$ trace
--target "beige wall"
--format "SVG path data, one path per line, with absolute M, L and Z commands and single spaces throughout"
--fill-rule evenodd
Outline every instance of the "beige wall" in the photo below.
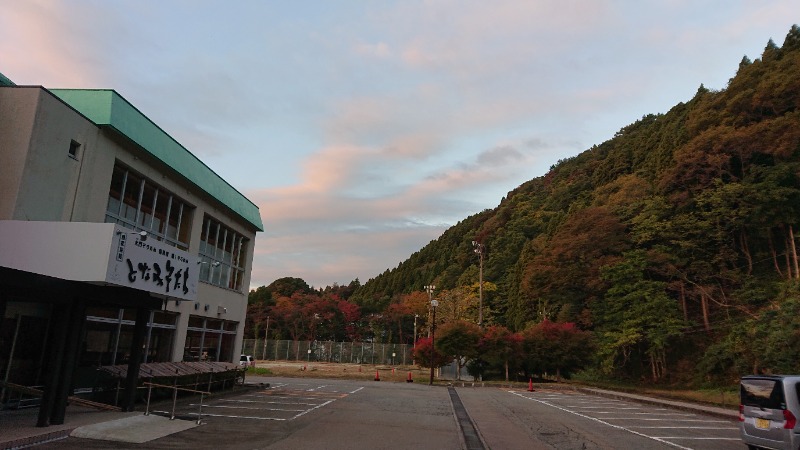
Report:
M 16 208 L 16 204 L 29 147 L 31 133 L 33 129 L 38 101 L 42 89 L 5 88 L 0 90 L 0 174 L 0 219 L 12 219 Z
M 31 131 L 26 138 L 28 149 L 12 219 L 17 220 L 54 221 L 71 221 L 76 187 L 80 181 L 82 170 L 89 163 L 98 131 L 96 126 L 41 88 L 7 88 L 1 90 L 22 91 L 28 93 L 19 105 L 27 109 L 35 105 L 35 113 Z M 77 159 L 69 155 L 70 144 L 72 140 L 82 144 Z M 18 142 L 16 148 L 25 149 L 25 142 Z

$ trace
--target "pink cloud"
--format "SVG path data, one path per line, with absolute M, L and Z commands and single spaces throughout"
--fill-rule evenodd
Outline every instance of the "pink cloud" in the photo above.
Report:
M 94 44 L 85 30 L 92 28 L 86 25 L 98 22 L 99 18 L 78 6 L 54 0 L 13 1 L 3 5 L 3 13 L 0 17 L 0 54 L 3 54 L 3 70 L 15 83 L 42 85 L 53 87 L 97 88 L 101 81 L 103 70 L 91 54 Z

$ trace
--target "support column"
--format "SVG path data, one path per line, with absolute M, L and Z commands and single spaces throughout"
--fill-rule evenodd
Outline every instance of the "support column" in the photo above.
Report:
M 131 346 L 130 356 L 125 384 L 125 390 L 123 402 L 123 410 L 128 411 L 135 411 L 136 391 L 138 383 L 140 366 L 142 360 L 148 322 L 150 317 L 150 308 L 137 307 L 136 321 Z
M 54 425 L 60 425 L 64 423 L 68 398 L 71 393 L 73 388 L 72 384 L 78 358 L 80 352 L 86 316 L 86 308 L 85 301 L 80 298 L 75 298 L 72 302 L 69 313 L 67 326 L 68 330 L 63 352 L 64 354 L 60 371 L 61 376 L 56 385 L 54 407 L 50 419 L 50 423 Z
M 69 305 L 55 304 L 52 309 L 50 326 L 53 332 L 50 335 L 47 356 L 44 361 L 47 366 L 47 375 L 44 381 L 43 394 L 38 414 L 37 427 L 46 427 L 50 425 L 50 418 L 55 404 L 56 396 L 56 388 L 61 376 L 62 364 L 68 331 L 68 327 Z

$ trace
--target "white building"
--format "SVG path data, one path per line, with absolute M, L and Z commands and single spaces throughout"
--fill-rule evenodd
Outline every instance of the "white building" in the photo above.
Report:
M 255 236 L 263 227 L 258 208 L 114 90 L 67 90 L 15 85 L 0 73 L 0 329 L 0 381 L 40 387 L 45 391 L 39 417 L 40 425 L 62 423 L 67 396 L 73 388 L 92 387 L 97 366 L 128 364 L 138 372 L 138 363 L 194 360 L 237 362 L 242 341 Z M 128 385 L 135 382 L 129 374 Z

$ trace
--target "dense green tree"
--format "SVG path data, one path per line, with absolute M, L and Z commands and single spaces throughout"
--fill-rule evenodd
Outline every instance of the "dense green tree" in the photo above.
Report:
M 248 305 L 252 305 L 258 303 L 266 305 L 274 305 L 275 301 L 272 295 L 272 291 L 265 286 L 261 286 L 256 289 L 249 290 L 248 299 Z
M 465 365 L 468 360 L 475 358 L 479 356 L 479 344 L 481 336 L 481 331 L 477 324 L 461 320 L 446 323 L 441 328 L 437 330 L 435 344 L 437 350 L 455 360 L 457 365 L 456 380 L 460 379 L 461 368 Z
M 600 342 L 599 353 L 603 359 L 603 368 L 609 373 L 626 365 L 633 351 L 643 351 L 649 361 L 653 381 L 657 381 L 667 374 L 667 359 L 666 351 L 671 340 L 680 335 L 685 325 L 681 319 L 678 304 L 666 294 L 664 282 L 651 279 L 648 275 L 646 253 L 640 249 L 626 253 L 623 260 L 613 265 L 604 267 L 603 276 L 611 285 L 598 309 L 603 309 L 598 315 L 600 324 L 597 328 Z

